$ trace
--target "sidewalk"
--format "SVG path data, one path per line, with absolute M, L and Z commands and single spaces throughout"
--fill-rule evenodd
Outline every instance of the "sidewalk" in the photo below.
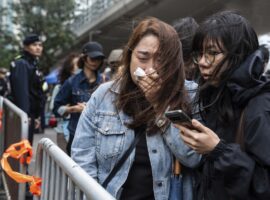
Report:
M 33 155 L 32 160 L 29 166 L 29 173 L 32 174 L 34 173 L 34 168 L 36 156 L 36 151 L 38 143 L 42 138 L 48 138 L 52 140 L 55 144 L 57 144 L 57 140 L 56 131 L 52 128 L 46 128 L 44 132 L 44 134 L 38 133 L 37 135 L 35 132 L 34 136 L 32 149 L 33 151 Z

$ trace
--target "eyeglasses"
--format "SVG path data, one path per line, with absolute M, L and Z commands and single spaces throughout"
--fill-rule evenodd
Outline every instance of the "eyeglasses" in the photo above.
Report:
M 193 52 L 192 59 L 193 57 L 193 61 L 195 64 L 199 64 L 199 62 L 202 58 L 204 55 L 205 61 L 206 63 L 210 65 L 212 65 L 215 61 L 216 56 L 220 54 L 223 54 L 223 52 L 219 52 L 211 50 L 207 50 L 209 51 L 201 52 Z

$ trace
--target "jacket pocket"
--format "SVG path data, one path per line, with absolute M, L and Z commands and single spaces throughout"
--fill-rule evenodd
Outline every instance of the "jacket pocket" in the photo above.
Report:
M 82 102 L 86 102 L 90 99 L 91 95 L 92 94 L 88 91 L 90 90 L 85 90 L 78 88 L 74 88 L 72 91 L 72 95 L 75 103 Z
M 97 141 L 96 139 L 97 145 L 97 153 L 99 154 L 106 159 L 118 156 L 122 151 L 124 144 L 125 130 L 117 114 L 118 113 L 108 112 L 105 112 L 101 113 L 95 113 L 98 115 L 97 118 L 98 119 L 97 124 L 97 130 L 96 128 L 97 134 Z

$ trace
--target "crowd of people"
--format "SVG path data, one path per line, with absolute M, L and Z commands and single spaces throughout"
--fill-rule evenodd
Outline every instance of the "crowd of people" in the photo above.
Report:
M 210 16 L 199 24 L 192 17 L 186 17 L 170 25 L 154 17 L 148 17 L 139 22 L 132 32 L 126 45 L 121 49 L 113 50 L 107 61 L 108 65 L 101 73 L 101 69 L 106 60 L 102 45 L 94 41 L 86 43 L 79 54 L 73 53 L 66 57 L 59 74 L 59 82 L 54 88 L 50 107 L 58 118 L 57 136 L 58 141 L 75 162 L 117 199 L 126 200 L 163 200 L 172 199 L 171 179 L 176 159 L 181 165 L 181 200 L 211 200 L 222 199 L 265 200 L 270 198 L 270 134 L 268 134 L 270 126 L 270 80 L 265 68 L 269 60 L 269 50 L 264 46 L 259 46 L 257 34 L 249 22 L 240 14 L 230 11 L 223 11 Z M 32 141 L 34 127 L 37 123 L 43 106 L 41 80 L 37 65 L 42 52 L 42 43 L 36 34 L 25 37 L 23 54 L 12 62 L 10 80 L 13 102 L 28 114 L 30 123 L 29 139 Z M 174 123 L 163 114 L 169 111 L 180 110 L 190 117 L 192 121 Z

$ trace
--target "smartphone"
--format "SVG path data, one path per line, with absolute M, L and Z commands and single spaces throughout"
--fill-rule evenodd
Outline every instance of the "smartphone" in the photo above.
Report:
M 190 128 L 193 127 L 191 119 L 186 113 L 181 110 L 173 110 L 165 112 L 165 116 L 173 123 L 185 126 Z

